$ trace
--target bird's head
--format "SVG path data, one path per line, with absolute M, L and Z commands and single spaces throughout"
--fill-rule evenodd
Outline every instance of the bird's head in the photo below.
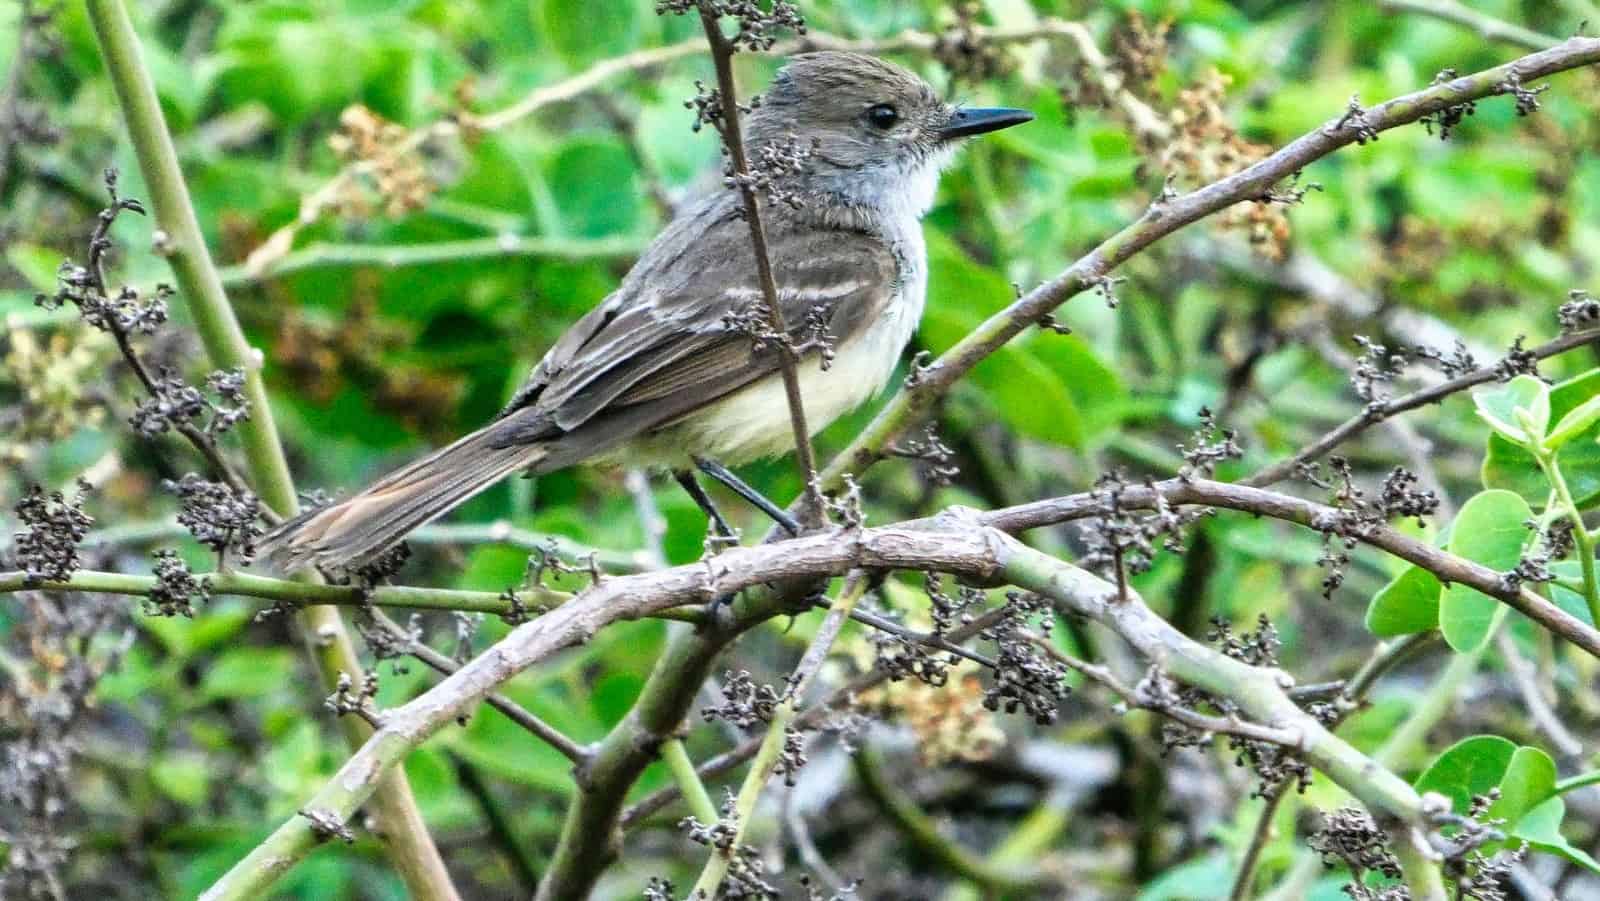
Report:
M 782 69 L 747 121 L 751 144 L 758 147 L 793 138 L 812 148 L 807 168 L 811 175 L 833 183 L 859 175 L 885 192 L 904 191 L 919 192 L 924 183 L 931 202 L 931 183 L 963 138 L 1030 121 L 1034 116 L 1025 110 L 960 108 L 942 100 L 928 83 L 903 67 L 869 56 L 843 51 L 821 51 L 797 55 Z

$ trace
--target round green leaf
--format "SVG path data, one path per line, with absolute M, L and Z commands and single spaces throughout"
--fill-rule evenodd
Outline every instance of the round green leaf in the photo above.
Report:
M 1366 616 L 1366 626 L 1375 636 L 1390 637 L 1427 631 L 1438 627 L 1442 585 L 1431 572 L 1416 566 L 1410 566 L 1376 594 L 1369 605 Z
M 1533 517 L 1529 504 L 1515 492 L 1502 490 L 1489 490 L 1479 493 L 1467 501 L 1454 521 L 1449 549 L 1453 554 L 1502 572 L 1513 569 L 1521 558 L 1522 549 L 1530 534 L 1523 523 Z M 1453 584 L 1444 590 L 1440 601 L 1439 618 L 1441 631 L 1451 647 L 1460 652 L 1476 651 L 1487 642 L 1496 616 L 1503 607 L 1497 600 L 1465 585 Z
M 1517 492 L 1532 504 L 1543 504 L 1548 497 L 1549 485 L 1530 452 L 1494 432 L 1488 438 L 1486 455 L 1480 472 L 1484 487 L 1508 489 Z M 1587 508 L 1600 501 L 1600 445 L 1595 442 L 1600 436 L 1600 421 L 1596 421 L 1573 437 L 1566 438 L 1557 452 L 1556 459 L 1579 506 Z M 1569 414 L 1593 398 L 1600 397 L 1600 368 L 1555 385 L 1549 392 L 1551 417 L 1560 423 Z
M 1463 739 L 1443 752 L 1414 783 L 1418 793 L 1433 792 L 1449 797 L 1456 812 L 1465 813 L 1474 796 L 1487 794 L 1499 785 L 1518 748 L 1513 742 L 1499 736 L 1481 735 Z

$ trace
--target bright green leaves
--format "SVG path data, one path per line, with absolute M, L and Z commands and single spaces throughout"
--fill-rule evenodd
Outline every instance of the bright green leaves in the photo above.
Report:
M 1524 524 L 1534 516 L 1527 502 L 1511 491 L 1490 490 L 1475 495 L 1463 506 L 1454 523 L 1449 548 L 1451 553 L 1501 572 L 1515 568 L 1521 558 L 1523 546 L 1530 534 Z M 1453 584 L 1444 590 L 1439 607 L 1439 627 L 1450 646 L 1458 651 L 1475 651 L 1487 642 L 1497 613 L 1503 608 L 1497 600 L 1465 585 Z
M 1530 375 L 1520 375 L 1497 390 L 1476 393 L 1473 397 L 1479 416 L 1487 422 L 1492 430 L 1507 440 L 1522 447 L 1538 446 L 1544 440 L 1550 414 L 1549 388 L 1540 380 Z
M 1600 423 L 1600 368 L 1547 388 L 1544 393 L 1547 401 L 1546 428 L 1538 443 L 1540 450 L 1553 454 L 1579 507 L 1588 507 L 1600 500 Z M 1492 428 L 1481 473 L 1485 487 L 1513 490 L 1533 504 L 1544 504 L 1551 486 L 1540 468 L 1527 435 L 1516 423 L 1517 397 L 1525 398 L 1527 406 L 1520 407 L 1537 420 L 1538 401 L 1528 383 L 1538 381 L 1529 376 L 1521 376 L 1496 391 L 1474 394 L 1479 413 Z
M 1396 636 L 1439 628 L 1452 648 L 1460 652 L 1477 651 L 1487 641 L 1504 606 L 1495 599 L 1464 585 L 1452 584 L 1446 589 L 1432 573 L 1412 565 L 1377 593 L 1369 605 L 1366 617 L 1367 629 L 1380 636 Z M 1468 500 L 1452 524 L 1449 552 L 1500 572 L 1516 567 L 1530 533 L 1523 524 L 1534 516 L 1527 502 L 1514 492 L 1489 489 Z
M 1439 607 L 1442 585 L 1431 572 L 1413 565 L 1408 567 L 1373 597 L 1366 615 L 1366 626 L 1373 634 L 1383 637 L 1391 637 L 1426 631 L 1437 628 L 1439 620 Z
M 1489 820 L 1504 820 L 1501 828 L 1512 844 L 1521 840 L 1542 851 L 1557 854 L 1599 873 L 1600 865 L 1586 853 L 1570 846 L 1558 830 L 1566 808 L 1557 791 L 1557 767 L 1543 750 L 1515 744 L 1498 736 L 1482 735 L 1464 739 L 1442 753 L 1414 784 L 1418 792 L 1434 792 L 1450 798 L 1454 812 L 1465 815 L 1473 798 L 1498 790 L 1499 796 L 1484 815 Z
M 1554 451 L 1591 429 L 1600 419 L 1600 394 L 1591 398 L 1565 415 L 1550 431 L 1544 442 L 1545 449 Z

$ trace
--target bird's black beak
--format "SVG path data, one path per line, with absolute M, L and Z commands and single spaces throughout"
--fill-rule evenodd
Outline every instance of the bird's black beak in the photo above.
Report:
M 939 133 L 941 139 L 948 140 L 990 132 L 1031 121 L 1035 118 L 1032 113 L 1023 109 L 1001 108 L 962 108 L 955 111 Z

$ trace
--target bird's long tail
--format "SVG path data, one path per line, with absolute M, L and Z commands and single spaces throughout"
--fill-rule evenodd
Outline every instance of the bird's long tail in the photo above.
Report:
M 277 526 L 258 543 L 258 552 L 286 570 L 315 566 L 336 569 L 354 569 L 366 564 L 415 529 L 443 515 L 511 473 L 533 466 L 546 456 L 546 447 L 539 444 L 503 445 L 501 424 L 496 422 L 390 474 L 354 496 L 330 506 L 308 511 Z

